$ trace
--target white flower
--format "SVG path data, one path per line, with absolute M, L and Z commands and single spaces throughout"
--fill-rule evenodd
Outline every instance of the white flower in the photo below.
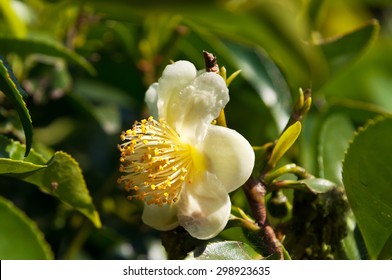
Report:
M 121 135 L 122 143 L 119 147 L 121 154 L 121 163 L 120 171 L 126 173 L 119 178 L 119 183 L 124 183 L 127 189 L 135 192 L 129 197 L 139 199 L 145 202 L 142 218 L 145 224 L 162 231 L 171 230 L 179 225 L 183 227 L 194 237 L 200 239 L 209 239 L 220 233 L 226 225 L 230 215 L 231 203 L 228 194 L 238 188 L 250 177 L 254 164 L 254 153 L 248 141 L 234 130 L 212 124 L 229 100 L 228 89 L 223 78 L 217 73 L 197 71 L 194 65 L 187 61 L 178 61 L 166 67 L 158 83 L 152 84 L 146 94 L 146 103 L 154 116 L 140 122 L 135 122 L 132 128 Z

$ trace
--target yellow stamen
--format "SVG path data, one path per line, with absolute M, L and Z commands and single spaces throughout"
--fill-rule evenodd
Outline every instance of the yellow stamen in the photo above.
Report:
M 188 144 L 182 143 L 180 137 L 177 132 L 173 129 L 162 119 L 156 121 L 152 116 L 139 122 L 135 122 L 132 128 L 122 133 L 120 137 L 123 143 L 118 146 L 121 153 L 121 160 L 120 172 L 125 173 L 118 180 L 119 183 L 124 183 L 127 189 L 135 193 L 128 198 L 135 198 L 144 201 L 149 205 L 154 204 L 160 206 L 177 202 L 180 193 L 185 184 L 191 183 L 194 175 L 194 171 L 201 171 L 206 169 L 206 159 L 197 149 Z

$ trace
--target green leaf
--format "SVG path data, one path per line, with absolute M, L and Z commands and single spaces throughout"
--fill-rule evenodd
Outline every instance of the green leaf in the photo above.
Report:
M 349 147 L 343 165 L 343 180 L 348 199 L 360 230 L 363 236 L 370 258 L 374 259 L 378 258 L 391 235 L 392 231 L 392 187 L 391 183 L 392 165 L 391 133 L 392 129 L 392 118 L 379 118 L 370 122 L 363 128 L 358 133 Z M 389 251 L 389 256 L 392 256 L 392 251 Z M 383 252 L 383 258 L 387 257 Z
M 392 40 L 378 40 L 378 43 L 368 51 L 364 57 L 347 67 L 332 79 L 331 78 L 318 94 L 325 96 L 327 102 L 344 106 L 345 111 L 349 108 L 349 113 L 359 120 L 368 119 L 369 115 L 374 114 L 381 114 L 392 111 L 392 95 L 389 93 L 392 86 L 392 73 L 391 69 L 392 61 L 390 54 L 392 50 Z M 365 122 L 359 122 L 362 124 Z
M 377 20 L 371 20 L 370 22 L 359 28 L 349 33 L 339 37 L 330 39 L 323 42 L 320 45 L 328 63 L 329 63 L 330 72 L 333 73 L 339 70 L 359 56 L 361 53 L 375 41 L 378 35 L 380 27 Z
M 328 180 L 320 178 L 311 178 L 307 179 L 299 180 L 298 182 L 305 185 L 310 191 L 316 194 L 325 193 L 333 189 L 333 188 L 337 186 L 332 182 Z
M 69 155 L 63 152 L 56 152 L 52 158 L 47 163 L 43 164 L 38 162 L 43 161 L 43 157 L 39 157 L 33 149 L 30 157 L 22 159 L 18 158 L 18 150 L 20 150 L 22 145 L 18 142 L 8 140 L 8 144 L 4 137 L 0 137 L 0 144 L 2 144 L 0 151 L 3 155 L 7 155 L 8 158 L 0 158 L 0 174 L 11 176 L 36 185 L 41 191 L 58 198 L 61 201 L 79 211 L 92 221 L 97 228 L 101 226 L 100 219 L 86 185 L 81 171 L 77 162 Z
M 301 130 L 301 123 L 298 121 L 292 125 L 285 130 L 279 138 L 273 150 L 270 158 L 268 162 L 269 166 L 275 166 L 277 163 L 282 157 L 291 147 L 294 143 L 300 134 Z
M 281 189 L 296 189 L 304 191 L 309 191 L 315 194 L 325 193 L 331 190 L 335 187 L 336 187 L 335 183 L 332 182 L 328 180 L 321 178 L 307 178 L 309 179 L 304 179 L 295 181 L 287 180 L 276 182 L 273 186 L 272 184 L 272 188 Z
M 343 115 L 335 114 L 336 115 L 329 116 L 323 124 L 319 137 L 318 156 L 318 160 L 320 173 L 320 177 L 325 178 L 334 182 L 339 186 L 343 186 L 341 171 L 342 173 L 342 164 L 346 150 L 352 137 L 354 132 L 354 128 L 349 119 Z
M 392 233 L 390 236 L 385 243 L 385 244 L 378 256 L 378 259 L 392 259 Z
M 11 160 L 13 159 L 0 158 L 0 174 L 8 175 L 13 174 L 22 174 L 38 170 L 45 167 L 41 165 L 37 165 L 29 162 L 19 161 Z
M 47 161 L 43 156 L 38 153 L 33 149 L 31 149 L 29 154 L 26 158 L 24 155 L 25 149 L 26 151 L 25 145 L 24 145 L 17 141 L 15 141 L 4 136 L 0 135 L 0 157 L 2 158 L 14 160 L 18 160 L 38 165 L 45 165 Z
M 232 53 L 233 58 L 240 69 L 242 69 L 241 75 L 245 77 L 254 87 L 266 106 L 270 109 L 280 130 L 283 129 L 289 116 L 289 111 L 291 99 L 291 95 L 288 86 L 285 81 L 282 74 L 273 61 L 269 58 L 267 54 L 260 49 L 244 47 L 243 45 L 226 42 L 225 45 L 229 48 Z
M 2 15 L 2 19 L 6 20 L 7 25 L 10 29 L 13 34 L 18 37 L 24 37 L 26 34 L 26 25 L 25 23 L 19 16 L 16 12 L 14 8 L 13 9 L 12 1 L 0 1 L 0 12 Z
M 255 252 L 250 246 L 245 243 L 240 242 L 236 241 L 222 241 L 220 242 L 216 242 L 210 243 L 205 246 L 198 247 L 193 251 L 189 253 L 186 259 L 191 260 L 251 260 L 260 259 L 263 257 Z
M 33 131 L 32 122 L 30 115 L 23 98 L 27 96 L 14 75 L 11 69 L 6 62 L 0 54 L 0 89 L 10 100 L 18 113 L 20 119 L 24 130 L 26 143 L 25 156 L 28 155 L 31 148 Z
M 47 163 L 47 167 L 39 170 L 29 175 L 24 176 L 23 180 L 36 185 L 44 192 L 48 193 L 58 198 L 63 202 L 78 210 L 91 220 L 97 228 L 101 226 L 101 225 L 98 213 L 95 209 L 92 199 L 87 188 L 81 171 L 77 162 L 69 155 L 60 151 L 55 153 L 52 159 Z
M 61 58 L 71 63 L 79 66 L 87 71 L 90 75 L 95 75 L 96 71 L 93 67 L 86 59 L 75 52 L 65 47 L 61 44 L 53 40 L 48 38 L 36 37 L 21 38 L 9 37 L 0 37 L 0 53 L 5 54 L 13 52 L 19 54 L 17 55 L 25 56 L 33 54 L 41 54 L 49 56 Z
M 35 223 L 30 219 L 19 209 L 9 201 L 0 196 L 0 219 L 2 222 L 0 233 L 0 259 L 53 259 L 53 254 L 47 242 L 45 241 L 44 236 Z
M 324 121 L 319 135 L 318 154 L 319 175 L 322 177 L 332 181 L 339 187 L 343 187 L 342 171 L 342 167 L 344 156 L 354 132 L 354 128 L 349 118 L 341 113 L 337 113 L 336 112 L 328 116 L 326 120 Z M 360 255 L 354 235 L 355 224 L 355 220 L 352 213 L 346 217 L 348 227 L 346 236 L 341 242 L 345 255 L 342 257 L 350 259 L 360 259 Z
M 289 112 L 291 104 L 291 95 L 288 86 L 285 81 L 282 74 L 273 61 L 269 58 L 267 54 L 260 49 L 244 47 L 243 45 L 227 42 L 225 44 L 230 50 L 237 66 L 241 69 L 241 74 L 253 86 L 264 103 L 271 111 L 279 130 L 282 130 L 285 126 L 289 117 Z

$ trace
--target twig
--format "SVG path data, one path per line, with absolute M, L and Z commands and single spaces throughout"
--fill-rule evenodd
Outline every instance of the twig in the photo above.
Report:
M 278 254 L 279 258 L 283 260 L 283 253 L 281 245 L 275 234 L 274 230 L 272 228 L 268 223 L 267 218 L 267 214 L 265 202 L 265 196 L 267 192 L 266 187 L 261 181 L 257 180 L 253 177 L 250 177 L 244 185 L 243 188 L 251 209 L 253 217 L 260 228 L 259 234 L 262 242 L 263 246 L 262 250 L 264 255 Z

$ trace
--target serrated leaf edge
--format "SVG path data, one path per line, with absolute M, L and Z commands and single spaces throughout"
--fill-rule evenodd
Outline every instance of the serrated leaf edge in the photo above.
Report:
M 381 115 L 369 120 L 368 120 L 364 125 L 360 127 L 355 131 L 351 140 L 349 141 L 348 146 L 344 154 L 344 158 L 342 162 L 342 179 L 344 176 L 345 164 L 345 160 L 351 148 L 353 143 L 358 136 L 359 135 L 370 127 L 375 125 L 378 123 L 387 119 L 392 119 L 392 115 Z

